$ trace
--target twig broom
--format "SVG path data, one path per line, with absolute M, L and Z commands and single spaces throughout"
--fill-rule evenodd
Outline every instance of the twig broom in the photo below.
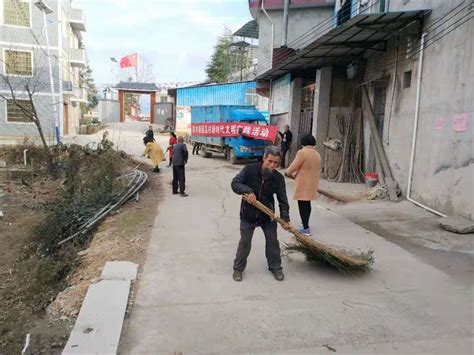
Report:
M 305 255 L 307 261 L 321 264 L 337 270 L 344 273 L 350 273 L 365 272 L 370 270 L 374 262 L 373 251 L 371 250 L 365 253 L 353 253 L 327 246 L 322 243 L 316 241 L 300 232 L 290 225 L 289 232 L 292 233 L 295 239 L 295 243 L 285 245 L 284 248 L 287 252 L 299 252 Z M 286 222 L 282 218 L 277 216 L 272 210 L 261 203 L 261 202 L 257 201 L 252 205 L 283 226 Z M 244 201 L 248 202 L 248 195 L 245 193 L 242 197 Z

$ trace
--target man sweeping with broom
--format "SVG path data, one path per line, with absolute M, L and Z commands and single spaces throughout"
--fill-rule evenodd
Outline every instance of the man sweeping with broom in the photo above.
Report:
M 264 232 L 266 243 L 265 252 L 269 269 L 273 274 L 274 278 L 279 281 L 284 281 L 284 276 L 282 269 L 279 242 L 277 236 L 277 222 L 273 221 L 265 214 L 252 205 L 257 200 L 269 208 L 274 211 L 274 195 L 276 194 L 279 204 L 281 218 L 288 223 L 281 225 L 285 229 L 289 229 L 289 206 L 286 191 L 285 178 L 276 170 L 279 167 L 281 154 L 279 149 L 275 147 L 267 147 L 264 154 L 262 162 L 248 165 L 243 168 L 233 179 L 231 185 L 232 189 L 235 193 L 240 195 L 247 194 L 247 202 L 243 200 L 240 212 L 240 229 L 241 237 L 234 262 L 234 268 L 233 279 L 236 281 L 242 281 L 242 274 L 246 267 L 248 256 L 250 252 L 252 239 L 255 228 L 260 227 Z

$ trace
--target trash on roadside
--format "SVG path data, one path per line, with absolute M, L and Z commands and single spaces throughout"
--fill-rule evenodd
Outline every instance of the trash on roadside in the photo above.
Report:
M 377 184 L 377 185 L 367 190 L 366 194 L 368 200 L 383 200 L 388 198 L 388 191 L 386 187 L 380 184 Z

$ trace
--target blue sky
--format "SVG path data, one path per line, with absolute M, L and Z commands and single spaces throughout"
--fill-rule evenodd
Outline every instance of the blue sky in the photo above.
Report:
M 223 33 L 225 25 L 234 31 L 251 19 L 247 0 L 73 0 L 73 6 L 85 10 L 87 31 L 84 35 L 86 48 L 96 84 L 112 83 L 112 74 L 110 57 L 120 58 L 125 55 L 137 52 L 141 58 L 152 64 L 157 82 L 196 81 L 205 79 L 206 75 L 204 70 L 211 55 L 218 36 Z

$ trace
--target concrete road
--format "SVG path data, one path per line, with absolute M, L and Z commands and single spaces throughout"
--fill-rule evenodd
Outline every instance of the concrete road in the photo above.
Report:
M 91 144 L 100 142 L 105 132 L 108 134 L 108 139 L 114 143 L 114 148 L 125 152 L 135 157 L 139 157 L 143 153 L 144 147 L 142 140 L 149 125 L 149 123 L 143 122 L 127 122 L 125 123 L 116 123 L 108 125 L 102 130 L 94 134 L 86 135 L 74 135 L 68 136 L 63 139 L 63 143 L 73 143 L 83 145 L 90 143 Z M 167 147 L 169 138 L 168 136 L 156 136 L 155 139 L 165 151 Z
M 459 282 L 400 247 L 368 231 L 319 204 L 314 204 L 311 225 L 317 239 L 352 249 L 375 249 L 376 267 L 370 274 L 359 276 L 345 276 L 308 264 L 299 255 L 284 259 L 285 282 L 277 282 L 266 268 L 263 234 L 259 230 L 254 237 L 253 248 L 243 282 L 239 283 L 232 281 L 232 263 L 239 238 L 239 197 L 231 192 L 230 181 L 242 166 L 231 166 L 221 158 L 204 159 L 192 156 L 186 170 L 189 198 L 171 195 L 171 172 L 165 168 L 162 174 L 163 196 L 157 215 L 145 265 L 138 287 L 136 301 L 123 333 L 121 348 L 122 354 L 193 353 L 331 353 L 335 350 L 339 353 L 419 353 L 434 354 L 473 353 L 473 282 Z M 291 216 L 294 223 L 300 224 L 296 204 L 291 202 Z M 289 241 L 289 235 L 280 229 L 280 241 Z M 287 181 L 289 193 L 292 196 L 293 182 Z

